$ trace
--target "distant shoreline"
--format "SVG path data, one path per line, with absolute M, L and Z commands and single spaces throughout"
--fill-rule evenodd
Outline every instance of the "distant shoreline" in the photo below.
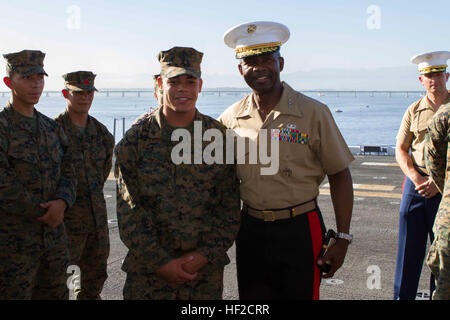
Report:
M 419 94 L 423 94 L 426 92 L 423 90 L 347 90 L 325 89 L 306 89 L 304 90 L 300 89 L 299 92 L 326 93 L 381 93 L 379 94 L 386 93 L 400 94 L 404 93 Z M 152 93 L 155 91 L 153 89 L 145 88 L 98 88 L 100 93 L 107 92 L 148 92 Z M 228 87 L 220 87 L 216 88 L 205 88 L 201 91 L 203 92 L 251 92 L 250 88 Z M 43 93 L 60 93 L 60 90 L 44 90 Z M 0 95 L 1 94 L 11 93 L 7 90 L 5 91 L 0 91 Z

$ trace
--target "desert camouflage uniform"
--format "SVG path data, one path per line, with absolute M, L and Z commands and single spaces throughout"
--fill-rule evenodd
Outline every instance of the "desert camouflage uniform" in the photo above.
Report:
M 89 116 L 85 132 L 81 133 L 70 120 L 69 112 L 65 111 L 56 118 L 64 129 L 71 142 L 74 152 L 73 161 L 77 174 L 77 194 L 76 201 L 72 208 L 66 212 L 64 219 L 67 231 L 71 264 L 79 267 L 81 271 L 81 288 L 75 288 L 74 293 L 77 299 L 99 299 L 104 283 L 107 278 L 107 260 L 109 253 L 109 233 L 107 221 L 107 212 L 103 189 L 111 169 L 114 144 L 114 138 L 107 128 L 93 117 Z
M 179 142 L 171 142 L 171 136 L 174 128 L 167 124 L 160 107 L 153 114 L 131 128 L 116 147 L 117 211 L 121 238 L 129 250 L 122 268 L 128 274 L 123 293 L 125 299 L 222 299 L 224 266 L 230 262 L 226 252 L 232 244 L 237 234 L 240 220 L 238 183 L 235 171 L 235 165 L 174 164 L 171 159 L 171 150 Z M 182 285 L 170 285 L 154 272 L 173 259 L 193 251 L 198 252 L 208 259 L 208 263 L 198 273 L 197 278 Z M 215 120 L 196 111 L 194 121 L 201 121 L 203 131 L 212 128 L 219 129 L 225 135 L 225 128 Z M 188 128 L 192 137 L 193 123 Z
M 434 300 L 450 300 L 450 249 L 449 234 L 450 220 L 450 177 L 448 173 L 450 161 L 450 105 L 449 103 L 440 107 L 440 109 L 432 119 L 428 128 L 429 138 L 426 144 L 426 151 L 425 158 L 426 166 L 432 178 L 439 190 L 443 195 L 435 221 L 433 228 L 435 237 L 427 257 L 427 264 L 436 278 L 436 289 L 433 295 Z
M 13 110 L 10 102 L 0 113 L 0 215 L 1 219 L 0 230 L 0 299 L 68 299 L 68 290 L 66 284 L 68 276 L 66 272 L 68 264 L 67 240 L 64 222 L 52 230 L 36 219 L 46 214 L 47 209 L 40 208 L 39 204 L 62 198 L 70 208 L 75 200 L 76 178 L 72 160 L 72 153 L 69 142 L 61 127 L 53 120 L 34 109 L 34 118 L 26 118 Z

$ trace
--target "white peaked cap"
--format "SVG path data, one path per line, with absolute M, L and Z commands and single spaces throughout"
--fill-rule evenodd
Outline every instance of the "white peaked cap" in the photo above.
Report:
M 418 71 L 423 74 L 434 72 L 442 72 L 446 70 L 447 66 L 447 60 L 450 59 L 450 51 L 436 51 L 434 52 L 430 52 L 417 55 L 411 58 L 411 62 L 418 65 Z
M 277 51 L 281 45 L 285 43 L 290 38 L 290 30 L 284 25 L 279 23 L 267 21 L 255 21 L 241 24 L 232 28 L 225 32 L 224 39 L 225 44 L 236 51 L 236 57 L 239 58 Z

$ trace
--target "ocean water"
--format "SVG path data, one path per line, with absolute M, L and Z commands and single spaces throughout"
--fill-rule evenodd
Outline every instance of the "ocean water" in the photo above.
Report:
M 374 145 L 391 146 L 395 145 L 395 139 L 403 114 L 409 105 L 420 98 L 419 93 L 400 94 L 356 92 L 356 93 L 331 92 L 326 94 L 310 93 L 305 94 L 328 105 L 338 126 L 348 145 L 354 146 L 365 145 Z M 116 141 L 118 142 L 123 136 L 123 119 L 125 119 L 125 131 L 129 128 L 136 118 L 148 111 L 150 107 L 156 107 L 156 102 L 152 92 L 141 92 L 139 96 L 137 92 L 110 92 L 108 96 L 104 90 L 96 93 L 90 114 L 102 122 L 113 134 L 114 130 L 114 119 L 116 119 Z M 197 107 L 201 113 L 217 118 L 228 106 L 245 97 L 246 93 L 241 92 L 221 93 L 205 91 L 198 96 Z M 64 110 L 66 103 L 64 98 L 57 92 L 48 93 L 44 92 L 36 109 L 50 117 L 54 117 Z M 9 98 L 9 94 L 1 94 L 0 99 L 0 106 L 4 106 Z

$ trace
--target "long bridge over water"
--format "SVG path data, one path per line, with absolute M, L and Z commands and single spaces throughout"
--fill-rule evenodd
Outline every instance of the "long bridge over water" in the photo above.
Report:
M 425 95 L 425 91 L 388 91 L 366 90 L 362 91 L 358 90 L 304 90 L 299 91 L 307 95 L 326 96 L 333 96 L 337 97 L 344 96 L 372 96 L 370 97 L 379 96 L 385 96 L 389 97 L 396 96 L 421 96 Z M 139 97 L 142 96 L 153 95 L 154 90 L 120 89 L 102 89 L 97 93 L 107 97 L 112 96 L 120 96 L 124 97 L 129 96 L 135 96 Z M 220 96 L 225 95 L 243 95 L 251 93 L 251 91 L 247 89 L 206 89 L 201 92 L 201 96 L 212 95 Z M 61 91 L 44 91 L 43 96 L 49 96 L 62 95 Z M 0 94 L 1 97 L 5 97 L 9 95 L 10 91 L 2 91 Z
M 386 97 L 418 97 L 426 95 L 426 91 L 415 91 L 411 90 L 405 91 L 389 91 L 367 90 L 362 91 L 358 90 L 299 90 L 304 94 L 314 97 L 320 97 L 324 96 L 333 97 L 356 97 L 360 96 L 369 97 L 381 96 Z M 96 94 L 105 97 L 153 97 L 154 90 L 136 89 L 101 89 Z M 350 146 L 351 151 L 355 154 L 376 154 L 393 155 L 395 151 L 393 146 L 368 146 L 362 145 L 360 146 Z M 243 96 L 252 92 L 247 89 L 207 89 L 201 91 L 201 96 Z M 120 122 L 122 129 L 122 136 L 125 131 L 125 118 L 114 118 L 112 130 L 116 138 L 116 128 L 120 126 Z M 63 95 L 61 91 L 50 91 L 43 91 L 43 97 L 54 97 Z M 0 91 L 0 97 L 9 97 L 10 91 Z

